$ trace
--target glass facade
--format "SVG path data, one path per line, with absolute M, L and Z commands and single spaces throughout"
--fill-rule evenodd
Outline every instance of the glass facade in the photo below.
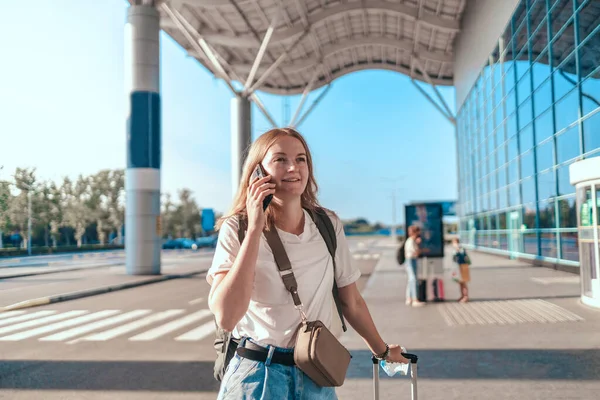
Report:
M 576 199 L 575 188 L 569 183 L 569 165 L 579 159 L 600 155 L 600 0 L 521 0 L 457 116 L 460 235 L 464 243 L 516 256 L 574 265 L 579 262 Z

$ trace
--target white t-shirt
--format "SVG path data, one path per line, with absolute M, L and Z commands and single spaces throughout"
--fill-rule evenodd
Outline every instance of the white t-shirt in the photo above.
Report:
M 296 329 L 301 321 L 299 311 L 295 309 L 291 295 L 285 288 L 272 252 L 263 233 L 261 237 L 255 273 L 254 285 L 248 310 L 233 331 L 233 335 L 238 338 L 246 336 L 263 345 L 269 344 L 280 347 L 293 347 Z M 277 230 L 291 264 L 298 286 L 298 293 L 309 320 L 320 320 L 338 337 L 343 332 L 332 293 L 333 281 L 333 264 L 325 242 L 308 212 L 304 210 L 305 220 L 303 233 L 299 235 Z M 240 248 L 237 217 L 232 217 L 225 221 L 220 229 L 218 241 L 212 265 L 207 274 L 207 281 L 211 284 L 216 273 L 230 270 Z M 336 279 L 338 287 L 344 287 L 357 281 L 360 276 L 360 270 L 352 264 L 349 250 L 341 221 L 330 214 L 336 233 L 337 240 L 336 259 Z
M 412 237 L 409 237 L 406 241 L 404 249 L 405 249 L 405 258 L 408 259 L 414 259 L 418 258 L 417 249 L 417 245 L 415 241 Z

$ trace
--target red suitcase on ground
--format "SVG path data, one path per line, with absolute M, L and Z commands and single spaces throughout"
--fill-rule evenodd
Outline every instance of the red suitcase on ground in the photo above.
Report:
M 437 278 L 433 280 L 433 287 L 434 301 L 438 302 L 443 301 L 445 300 L 444 287 L 444 283 L 442 279 L 438 278 Z
M 411 391 L 411 400 L 418 400 L 417 383 L 417 364 L 418 358 L 415 354 L 401 353 L 404 357 L 410 360 Z M 373 366 L 373 383 L 374 399 L 379 400 L 379 361 L 374 357 L 372 358 Z

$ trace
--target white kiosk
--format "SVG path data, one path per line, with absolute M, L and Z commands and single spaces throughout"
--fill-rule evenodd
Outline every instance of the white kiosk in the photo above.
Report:
M 576 187 L 578 231 L 578 239 L 580 262 L 581 290 L 581 299 L 584 304 L 600 308 L 600 267 L 599 242 L 600 234 L 598 230 L 600 219 L 600 209 L 598 209 L 600 194 L 600 157 L 594 157 L 572 163 L 569 169 L 570 175 L 570 183 Z

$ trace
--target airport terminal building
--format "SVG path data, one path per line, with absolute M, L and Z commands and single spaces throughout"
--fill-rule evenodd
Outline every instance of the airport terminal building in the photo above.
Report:
M 458 148 L 460 233 L 462 241 L 480 249 L 561 266 L 579 267 L 578 208 L 576 204 L 576 188 L 571 183 L 570 166 L 576 161 L 600 155 L 600 0 L 510 0 L 506 1 L 474 1 L 469 3 L 462 20 L 462 34 L 456 44 L 455 74 Z M 591 199 L 595 192 L 593 188 L 581 191 L 580 195 Z M 592 265 L 596 263 L 597 249 L 591 249 Z
M 320 102 L 337 78 L 358 71 L 370 69 L 390 70 L 407 75 L 420 92 L 456 127 L 459 235 L 469 247 L 582 273 L 582 299 L 592 299 L 600 308 L 600 211 L 595 200 L 600 189 L 600 0 L 308 0 L 304 1 L 240 0 L 225 2 L 218 0 L 171 1 L 151 0 L 132 0 L 126 25 L 128 109 L 128 158 L 126 186 L 128 201 L 127 271 L 131 274 L 160 273 L 160 241 L 153 227 L 160 215 L 160 102 L 159 33 L 161 29 L 219 79 L 223 79 L 232 93 L 231 106 L 232 189 L 237 188 L 246 149 L 251 142 L 252 104 L 276 127 L 276 123 L 260 100 L 258 91 L 280 95 L 303 95 L 288 126 L 298 126 Z M 436 87 L 442 85 L 456 88 L 456 113 L 448 106 Z M 304 113 L 303 108 L 309 92 L 324 88 Z M 437 100 L 420 86 L 429 84 Z

